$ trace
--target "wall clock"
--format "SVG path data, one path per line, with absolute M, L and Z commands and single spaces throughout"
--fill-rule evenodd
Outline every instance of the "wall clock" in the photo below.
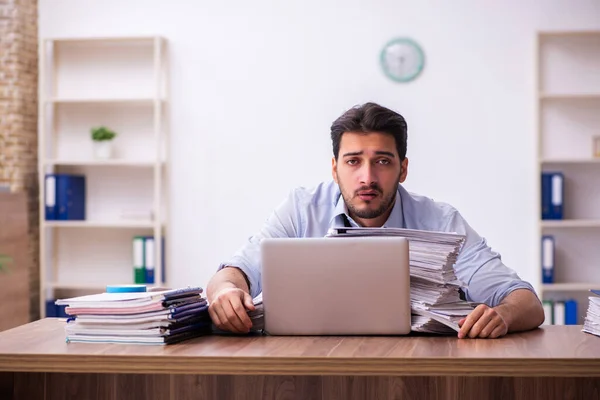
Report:
M 386 76 L 396 82 L 408 82 L 417 78 L 424 68 L 425 58 L 422 48 L 413 40 L 409 38 L 395 38 L 386 44 L 382 50 L 380 56 L 380 64 Z

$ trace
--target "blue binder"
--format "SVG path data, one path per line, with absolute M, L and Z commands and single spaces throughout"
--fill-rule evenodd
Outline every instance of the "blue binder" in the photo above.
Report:
M 165 252 L 165 238 L 163 235 L 161 238 L 161 259 L 160 263 L 153 262 L 152 268 L 148 268 L 149 266 L 145 264 L 145 284 L 155 284 L 155 273 L 154 269 L 160 266 L 162 275 L 162 282 L 159 282 L 159 284 L 166 282 L 165 267 L 165 259 L 166 261 Z M 146 251 L 146 244 L 148 243 L 148 239 L 151 239 L 154 246 L 154 236 L 145 236 L 144 239 L 144 254 Z
M 86 187 L 85 176 L 81 175 L 61 174 L 46 174 L 45 179 L 45 213 L 46 220 L 86 220 Z
M 56 220 L 58 208 L 56 200 L 57 199 L 56 192 L 56 176 L 53 174 L 47 174 L 45 177 L 45 190 L 44 188 L 45 196 L 44 202 L 45 204 L 45 220 Z
M 85 205 L 86 189 L 85 180 L 85 176 L 81 175 L 74 175 L 63 174 L 59 175 L 56 175 L 56 190 L 58 210 L 57 215 L 57 220 L 86 220 Z
M 570 299 L 565 301 L 565 324 L 568 325 L 577 325 L 577 301 L 572 299 Z
M 551 235 L 543 235 L 541 241 L 541 256 L 542 278 L 542 282 L 545 284 L 549 284 L 554 283 L 555 257 L 555 238 Z
M 543 172 L 541 178 L 542 194 L 541 198 L 542 202 L 541 206 L 542 212 L 542 219 L 547 220 L 559 220 L 563 219 L 564 189 L 564 175 L 560 172 Z

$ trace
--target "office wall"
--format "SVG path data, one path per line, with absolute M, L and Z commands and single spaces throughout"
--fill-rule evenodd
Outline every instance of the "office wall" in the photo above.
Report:
M 536 206 L 534 32 L 539 29 L 600 29 L 600 3 L 590 0 L 555 1 L 511 0 L 500 3 L 471 0 L 447 1 L 342 1 L 328 0 L 295 2 L 265 1 L 208 2 L 141 0 L 118 1 L 40 0 L 40 36 L 50 37 L 160 34 L 168 38 L 171 64 L 171 177 L 170 240 L 172 247 L 171 272 L 172 284 L 206 283 L 219 262 L 232 254 L 262 223 L 293 186 L 309 185 L 330 177 L 331 148 L 328 132 L 331 122 L 350 105 L 374 100 L 401 112 L 408 119 L 410 168 L 406 188 L 453 204 L 523 278 L 537 281 Z M 387 80 L 379 69 L 378 54 L 384 43 L 394 36 L 411 36 L 423 46 L 427 59 L 425 71 L 417 81 L 402 85 Z

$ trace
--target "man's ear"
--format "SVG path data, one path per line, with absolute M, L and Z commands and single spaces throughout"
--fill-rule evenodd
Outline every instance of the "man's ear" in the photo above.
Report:
M 337 172 L 337 162 L 335 158 L 336 157 L 332 157 L 332 176 L 335 182 L 338 183 Z
M 401 171 L 400 176 L 399 183 L 403 183 L 406 179 L 408 172 L 408 158 L 405 158 L 401 163 Z

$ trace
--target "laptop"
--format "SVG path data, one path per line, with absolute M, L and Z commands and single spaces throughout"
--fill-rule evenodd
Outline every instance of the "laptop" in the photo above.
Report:
M 400 237 L 346 237 L 342 238 L 268 238 L 261 241 L 263 305 L 264 309 L 264 331 L 271 335 L 402 335 L 410 333 L 411 325 L 409 255 L 408 239 Z

